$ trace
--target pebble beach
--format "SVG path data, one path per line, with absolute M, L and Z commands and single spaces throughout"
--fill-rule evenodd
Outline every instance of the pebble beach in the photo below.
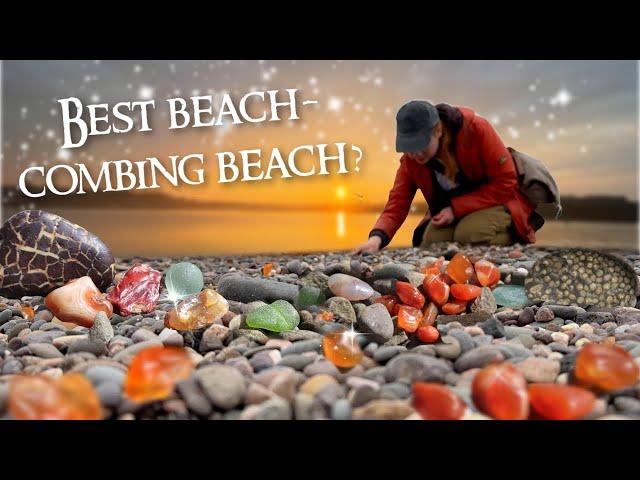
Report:
M 522 285 L 536 261 L 546 255 L 549 248 L 516 245 L 508 247 L 474 247 L 455 244 L 434 244 L 430 249 L 395 249 L 357 256 L 344 252 L 314 254 L 155 258 L 133 257 L 116 259 L 116 272 L 123 274 L 135 263 L 144 263 L 161 272 L 178 262 L 193 262 L 203 273 L 205 287 L 221 292 L 229 302 L 229 311 L 213 324 L 197 330 L 179 331 L 166 327 L 165 314 L 175 306 L 162 282 L 160 299 L 152 313 L 98 319 L 90 328 L 57 321 L 39 296 L 0 299 L 0 418 L 9 419 L 9 383 L 13 376 L 42 374 L 54 379 L 75 371 L 89 379 L 99 398 L 103 419 L 262 420 L 420 420 L 411 395 L 414 382 L 433 382 L 447 386 L 465 405 L 463 420 L 491 419 L 473 403 L 472 381 L 481 368 L 496 362 L 511 362 L 529 383 L 569 384 L 578 352 L 590 343 L 613 343 L 625 349 L 640 366 L 640 305 L 597 309 L 530 302 L 522 308 L 488 306 L 482 312 L 437 316 L 438 342 L 425 344 L 398 327 L 397 319 L 373 302 L 377 296 L 393 293 L 394 282 L 443 255 L 448 261 L 458 252 L 493 262 L 500 271 L 501 285 Z M 184 348 L 195 369 L 178 383 L 169 397 L 153 402 L 133 402 L 122 390 L 132 359 L 147 347 L 157 345 Z M 265 299 L 283 299 L 295 304 L 300 287 L 313 286 L 328 292 L 325 303 L 297 309 L 301 320 L 295 329 L 278 333 L 249 327 L 245 316 L 265 304 Z M 640 419 L 640 383 L 614 392 L 600 393 L 586 419 Z M 341 328 L 351 328 L 364 355 L 353 368 L 339 368 L 325 357 L 322 337 Z M 363 301 L 351 301 L 331 294 L 327 287 L 328 278 L 337 272 L 368 281 L 376 295 Z M 627 259 L 640 276 L 640 256 L 637 251 L 609 251 Z M 385 267 L 385 276 L 375 274 Z

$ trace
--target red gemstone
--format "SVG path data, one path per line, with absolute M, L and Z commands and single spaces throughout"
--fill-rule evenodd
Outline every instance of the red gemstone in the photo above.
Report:
M 399 301 L 398 297 L 394 295 L 384 295 L 375 299 L 373 303 L 380 303 L 384 305 L 388 311 L 391 316 L 397 315 L 396 308 Z
M 162 273 L 153 269 L 149 265 L 136 263 L 126 272 L 122 280 L 112 289 L 107 298 L 119 311 L 121 315 L 127 315 L 145 313 L 153 311 L 156 305 L 160 295 L 160 282 L 162 277 Z
M 500 279 L 500 273 L 497 267 L 491 262 L 487 260 L 483 259 L 475 263 L 475 272 L 480 285 L 489 287 L 495 285 Z
M 416 331 L 417 337 L 421 342 L 429 344 L 434 343 L 438 340 L 440 335 L 436 327 L 429 325 L 425 326 L 420 326 Z
M 438 309 L 434 303 L 430 302 L 426 308 L 423 313 L 423 318 L 419 326 L 429 326 L 434 324 L 438 315 Z
M 430 300 L 434 302 L 436 305 L 440 306 L 447 302 L 448 298 L 449 298 L 450 288 L 446 280 L 445 275 L 442 274 L 438 275 L 427 275 L 423 281 L 423 288 Z
M 474 378 L 472 386 L 472 398 L 479 410 L 495 419 L 502 420 L 522 420 L 527 418 L 529 414 L 529 403 L 526 378 L 512 363 L 501 363 L 499 364 L 492 364 L 482 369 Z
M 592 410 L 596 400 L 595 396 L 587 390 L 576 386 L 555 384 L 551 383 L 544 383 L 529 385 L 529 398 L 532 410 L 541 418 L 551 420 L 574 420 L 582 418 Z
M 459 300 L 451 300 L 443 305 L 441 308 L 443 312 L 448 315 L 455 315 L 460 314 L 466 311 L 467 302 Z
M 442 256 L 435 261 L 429 264 L 424 266 L 420 271 L 424 274 L 428 275 L 433 274 L 437 275 L 441 273 L 444 262 L 444 257 Z
M 447 267 L 446 272 L 455 283 L 463 284 L 467 282 L 473 273 L 473 266 L 466 256 L 461 253 L 457 253 L 450 261 Z
M 412 386 L 413 398 L 413 406 L 423 419 L 428 420 L 459 420 L 464 414 L 466 407 L 465 403 L 447 387 L 436 383 L 417 382 Z
M 425 300 L 424 296 L 419 292 L 417 288 L 413 287 L 410 283 L 406 282 L 396 281 L 396 293 L 399 298 L 404 304 L 420 309 L 424 306 Z
M 407 332 L 411 333 L 416 331 L 423 317 L 422 312 L 418 309 L 410 306 L 404 305 L 400 305 L 398 313 L 398 326 Z
M 617 345 L 606 345 L 590 343 L 582 348 L 577 356 L 573 375 L 577 382 L 586 387 L 605 392 L 609 392 L 633 386 L 637 383 L 640 377 L 640 369 L 631 354 Z
M 451 290 L 451 295 L 458 300 L 469 301 L 473 300 L 479 296 L 482 292 L 481 288 L 477 286 L 468 284 L 454 284 L 450 286 Z

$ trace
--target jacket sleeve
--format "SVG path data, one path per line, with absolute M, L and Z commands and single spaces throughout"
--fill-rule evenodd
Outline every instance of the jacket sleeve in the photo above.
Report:
M 377 235 L 382 238 L 382 248 L 389 243 L 408 215 L 417 187 L 408 169 L 408 161 L 402 160 L 399 168 L 398 168 L 393 186 L 389 193 L 388 200 L 383 211 L 377 220 L 369 236 Z
M 452 198 L 451 203 L 455 217 L 459 218 L 478 210 L 507 203 L 513 196 L 518 183 L 515 165 L 511 156 L 497 133 L 488 121 L 477 117 L 478 139 L 480 151 L 480 160 L 484 166 L 488 181 L 474 191 Z

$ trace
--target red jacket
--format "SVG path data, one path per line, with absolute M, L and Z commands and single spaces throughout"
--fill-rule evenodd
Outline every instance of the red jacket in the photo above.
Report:
M 522 243 L 535 243 L 535 231 L 528 218 L 535 207 L 519 190 L 515 165 L 513 159 L 495 130 L 487 120 L 475 114 L 473 110 L 463 107 L 458 107 L 463 117 L 463 124 L 456 138 L 455 158 L 460 168 L 470 181 L 477 182 L 486 182 L 474 191 L 451 198 L 451 207 L 457 220 L 472 212 L 498 205 L 505 205 L 509 212 L 518 237 L 516 240 Z M 390 241 L 403 223 L 407 216 L 416 191 L 420 189 L 428 205 L 433 203 L 432 177 L 429 168 L 414 161 L 403 155 L 386 205 L 372 230 L 379 230 L 385 233 Z M 428 219 L 439 212 L 429 212 Z

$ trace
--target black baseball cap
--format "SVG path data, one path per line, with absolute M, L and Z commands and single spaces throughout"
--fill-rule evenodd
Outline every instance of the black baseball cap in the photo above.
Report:
M 396 152 L 416 152 L 424 150 L 429 143 L 433 129 L 439 120 L 439 115 L 437 110 L 430 102 L 419 100 L 413 100 L 403 105 L 398 112 L 396 116 L 397 125 L 396 148 Z

